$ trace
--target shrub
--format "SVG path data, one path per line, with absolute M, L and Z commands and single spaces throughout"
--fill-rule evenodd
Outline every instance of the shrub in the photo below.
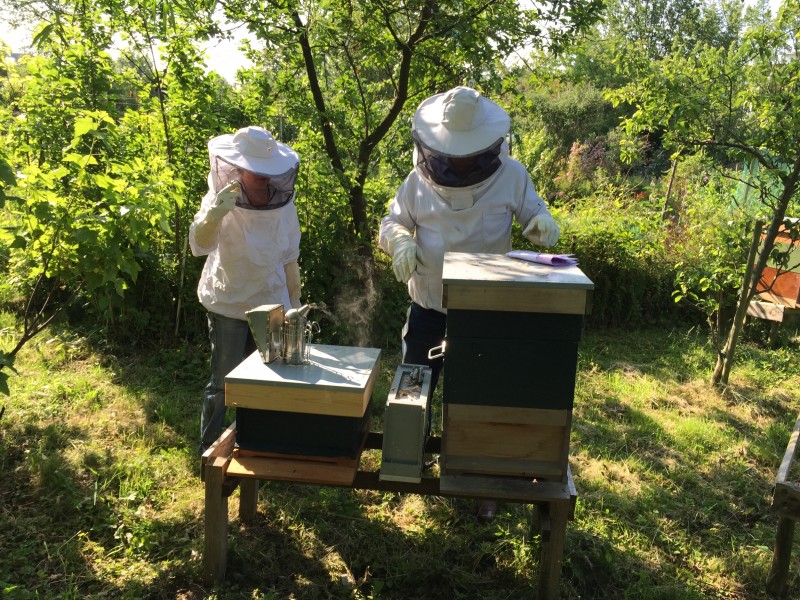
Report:
M 625 326 L 641 326 L 687 318 L 686 313 L 672 301 L 673 282 L 672 265 L 665 251 L 665 231 L 660 218 L 660 213 L 645 193 L 609 185 L 580 202 L 574 202 L 555 216 L 562 226 L 562 236 L 557 250 L 574 254 L 580 261 L 580 268 L 595 284 L 591 312 L 586 325 L 603 328 Z

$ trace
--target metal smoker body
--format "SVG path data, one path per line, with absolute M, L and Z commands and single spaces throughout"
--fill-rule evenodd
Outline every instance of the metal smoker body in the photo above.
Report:
M 261 357 L 264 364 L 268 364 L 280 357 L 286 364 L 299 365 L 305 364 L 308 360 L 308 345 L 314 333 L 319 333 L 318 323 L 309 321 L 307 315 L 315 305 L 307 304 L 301 307 L 284 312 L 283 305 L 275 304 L 273 305 L 263 305 L 246 312 L 247 319 Z

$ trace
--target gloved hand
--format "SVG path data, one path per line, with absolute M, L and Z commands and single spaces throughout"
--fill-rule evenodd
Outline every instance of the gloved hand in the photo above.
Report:
M 215 205 L 210 209 L 207 215 L 208 219 L 216 221 L 220 220 L 229 212 L 235 208 L 237 202 L 241 196 L 241 187 L 239 183 L 235 181 L 230 183 L 217 193 Z
M 410 279 L 416 267 L 416 252 L 417 246 L 413 237 L 409 231 L 402 227 L 398 227 L 388 231 L 385 235 L 388 241 L 388 248 L 393 260 L 393 270 L 397 280 L 402 283 L 407 283 Z
M 301 277 L 298 262 L 294 261 L 284 265 L 286 279 L 290 302 L 292 308 L 298 308 L 302 306 L 300 299 L 301 291 Z
M 523 230 L 523 234 L 527 239 L 536 244 L 548 247 L 555 245 L 558 240 L 560 233 L 560 228 L 548 211 L 543 211 L 532 218 Z

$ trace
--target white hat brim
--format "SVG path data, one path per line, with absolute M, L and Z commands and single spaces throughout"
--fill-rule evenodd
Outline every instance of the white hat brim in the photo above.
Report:
M 299 164 L 299 156 L 291 147 L 276 140 L 276 144 L 273 148 L 269 158 L 254 157 L 242 154 L 240 150 L 232 143 L 234 134 L 224 134 L 209 140 L 208 147 L 210 155 L 223 160 L 235 166 L 254 173 L 264 175 L 282 175 Z
M 444 109 L 443 102 L 446 92 L 431 97 L 422 102 L 415 113 L 412 124 L 412 128 L 421 142 L 434 151 L 451 156 L 466 156 L 478 153 L 491 147 L 507 135 L 510 128 L 510 118 L 502 107 L 482 96 L 479 98 L 483 106 L 485 118 L 479 126 L 469 131 L 458 131 L 449 129 L 442 124 Z

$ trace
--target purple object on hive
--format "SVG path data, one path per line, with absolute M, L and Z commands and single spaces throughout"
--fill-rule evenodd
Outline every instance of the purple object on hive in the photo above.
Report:
M 526 250 L 513 250 L 506 254 L 507 257 L 553 266 L 574 266 L 579 264 L 579 260 L 570 254 L 554 254 L 542 253 Z

